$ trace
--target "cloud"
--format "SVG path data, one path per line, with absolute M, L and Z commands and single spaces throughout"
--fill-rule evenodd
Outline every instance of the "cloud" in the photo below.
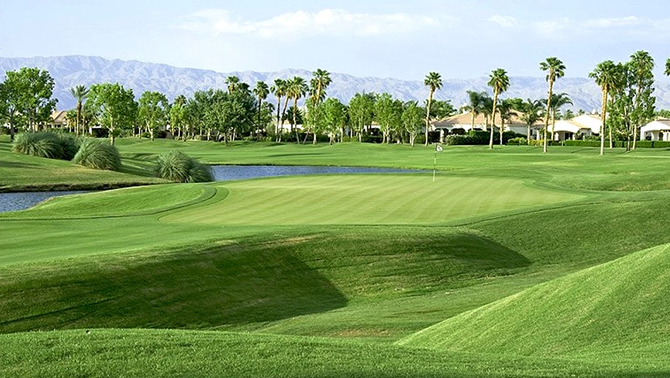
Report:
M 495 23 L 503 27 L 510 28 L 519 26 L 519 24 L 516 19 L 510 16 L 507 16 L 496 15 L 489 17 L 487 20 Z
M 298 11 L 286 13 L 268 19 L 257 21 L 243 20 L 224 9 L 211 9 L 200 11 L 189 15 L 186 21 L 179 25 L 180 29 L 199 32 L 212 32 L 218 34 L 251 34 L 267 38 L 278 37 L 284 37 L 288 35 L 307 35 L 322 34 L 340 36 L 370 36 L 407 33 L 428 28 L 434 28 L 442 25 L 445 18 L 402 13 L 384 14 L 352 13 L 339 9 L 326 9 L 315 12 Z

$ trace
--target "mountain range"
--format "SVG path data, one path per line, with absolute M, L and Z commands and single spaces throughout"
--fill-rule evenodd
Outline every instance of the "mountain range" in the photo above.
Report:
M 171 100 L 179 94 L 191 96 L 195 91 L 226 87 L 225 78 L 233 74 L 253 87 L 257 81 L 263 81 L 271 85 L 274 79 L 301 76 L 309 80 L 312 76 L 311 70 L 287 69 L 275 72 L 262 72 L 246 71 L 225 73 L 193 68 L 180 68 L 162 64 L 133 61 L 113 60 L 90 56 L 58 56 L 52 57 L 14 58 L 0 57 L 0 74 L 4 80 L 5 71 L 17 70 L 23 67 L 35 67 L 48 70 L 55 81 L 54 97 L 58 99 L 58 109 L 72 109 L 75 105 L 75 100 L 69 92 L 69 88 L 79 85 L 90 85 L 108 82 L 117 82 L 133 90 L 137 97 L 149 90 L 162 92 Z M 337 98 L 346 103 L 358 92 L 386 92 L 399 99 L 423 101 L 428 95 L 428 89 L 423 84 L 423 79 L 412 81 L 389 78 L 359 77 L 341 73 L 331 73 L 332 84 L 327 89 L 328 96 Z M 555 82 L 554 93 L 566 92 L 573 101 L 572 110 L 582 109 L 589 112 L 600 108 L 601 92 L 592 79 L 564 77 Z M 487 85 L 488 78 L 458 79 L 449 77 L 448 72 L 442 72 L 443 87 L 435 93 L 435 99 L 450 100 L 455 107 L 459 107 L 467 102 L 467 90 L 492 92 Z M 502 97 L 515 97 L 535 99 L 546 97 L 547 84 L 543 75 L 536 77 L 510 77 L 510 88 Z M 656 78 L 655 91 L 657 108 L 670 109 L 670 82 L 665 78 Z M 272 94 L 267 101 L 277 102 Z

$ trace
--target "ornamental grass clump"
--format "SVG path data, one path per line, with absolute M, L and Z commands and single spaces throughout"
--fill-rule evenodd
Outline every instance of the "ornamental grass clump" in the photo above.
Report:
M 89 139 L 82 142 L 80 147 L 73 160 L 74 163 L 90 168 L 117 171 L 121 168 L 121 158 L 117 148 L 115 146 L 99 141 Z
M 71 160 L 75 155 L 79 148 L 80 142 L 76 137 L 68 134 L 59 134 L 48 132 L 29 133 L 18 134 L 14 142 L 13 151 L 19 153 L 46 158 L 66 160 Z
M 206 182 L 213 181 L 213 175 L 210 167 L 200 163 L 195 159 L 186 155 L 180 151 L 172 151 L 161 154 L 158 158 L 155 170 L 158 177 L 172 181 L 177 182 L 191 183 L 196 182 Z

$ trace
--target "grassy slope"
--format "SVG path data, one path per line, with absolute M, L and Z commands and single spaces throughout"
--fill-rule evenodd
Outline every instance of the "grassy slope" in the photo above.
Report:
M 487 353 L 620 360 L 633 360 L 644 354 L 646 360 L 654 360 L 660 365 L 669 366 L 670 330 L 667 323 L 670 316 L 670 243 L 626 256 L 617 260 L 534 287 L 515 295 L 452 318 L 404 339 L 400 343 L 404 345 Z
M 163 330 L 119 330 L 97 329 L 88 334 L 84 330 L 10 334 L 0 336 L 3 346 L 0 350 L 0 372 L 8 376 L 78 376 L 97 377 L 120 376 L 148 376 L 246 377 L 257 376 L 290 377 L 543 377 L 630 377 L 633 371 L 637 377 L 661 377 L 669 373 L 657 367 L 646 367 L 631 369 L 630 365 L 614 363 L 599 365 L 583 361 L 569 361 L 555 359 L 501 356 L 438 351 L 320 338 L 219 332 Z
M 0 191 L 35 190 L 59 190 L 111 188 L 147 184 L 164 183 L 165 181 L 151 176 L 151 172 L 144 167 L 140 168 L 135 167 L 132 161 L 127 161 L 121 172 L 116 172 L 86 168 L 67 161 L 43 158 L 19 154 L 11 152 L 11 146 L 7 136 L 1 136 L 0 141 Z

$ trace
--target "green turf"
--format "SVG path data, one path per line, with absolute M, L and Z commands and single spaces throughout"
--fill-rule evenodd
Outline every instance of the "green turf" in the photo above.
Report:
M 558 359 L 496 356 L 453 352 L 447 353 L 429 350 L 320 338 L 220 332 L 161 330 L 122 330 L 94 329 L 87 334 L 85 330 L 27 333 L 0 335 L 3 346 L 0 350 L 1 372 L 8 376 L 36 377 L 40 376 L 85 376 L 89 377 L 132 376 L 263 377 L 432 377 L 631 377 L 663 377 L 669 372 L 659 367 L 642 365 L 632 369 L 626 364 L 596 364 L 585 361 Z
M 626 256 L 614 261 L 543 284 L 469 312 L 464 313 L 401 340 L 399 344 L 450 350 L 504 354 L 617 360 L 638 358 L 643 350 L 646 358 L 666 366 L 670 364 L 670 331 L 667 321 L 670 317 L 670 243 Z
M 626 274 L 628 254 L 670 242 L 670 179 L 668 150 L 610 151 L 602 158 L 595 149 L 554 147 L 548 155 L 533 147 L 465 147 L 448 147 L 438 158 L 436 183 L 430 174 L 292 177 L 223 183 L 158 185 L 53 199 L 34 209 L 0 215 L 0 341 L 10 349 L 0 348 L 0 367 L 14 376 L 131 375 L 150 366 L 165 376 L 254 375 L 321 376 L 666 376 L 670 370 L 659 324 L 670 316 L 648 304 L 662 307 L 667 285 L 634 297 L 645 285 Z M 445 325 L 473 311 L 483 311 L 493 304 L 568 280 L 571 292 L 588 292 L 589 274 L 611 265 L 591 268 L 620 258 L 618 278 L 632 282 L 627 291 L 620 285 L 604 310 L 594 313 L 582 340 L 578 328 L 565 323 L 580 344 L 554 360 L 549 345 L 560 337 L 545 334 L 529 341 L 540 355 L 519 357 L 520 351 L 453 352 L 430 345 L 397 346 L 393 343 L 443 321 Z M 133 180 L 144 181 L 157 154 L 175 148 L 206 162 L 232 164 L 307 164 L 378 166 L 432 169 L 433 148 L 357 144 L 301 146 L 291 144 L 217 143 L 119 139 L 119 148 Z M 5 150 L 7 145 L 0 137 L 0 175 L 10 172 L 6 184 L 20 187 L 28 174 L 4 161 L 27 162 Z M 605 310 L 616 307 L 619 302 L 635 303 L 638 312 L 618 311 L 627 332 L 608 332 L 613 321 Z M 570 301 L 554 302 L 545 298 L 526 305 L 540 314 L 569 310 Z M 32 172 L 34 182 L 51 185 L 52 162 L 41 158 Z M 638 331 L 646 337 L 631 341 L 625 337 L 646 318 L 654 324 Z M 103 335 L 94 348 L 89 346 L 83 328 Z M 665 266 L 657 261 L 642 268 L 645 278 Z M 541 330 L 561 326 L 539 317 L 534 326 Z M 77 172 L 77 182 L 96 183 L 99 177 Z M 64 186 L 72 166 L 64 161 Z M 316 350 L 308 363 L 297 358 Z M 22 333 L 37 330 L 75 330 L 40 333 Z M 164 328 L 194 329 L 199 331 L 169 331 Z M 127 328 L 155 328 L 132 331 Z

